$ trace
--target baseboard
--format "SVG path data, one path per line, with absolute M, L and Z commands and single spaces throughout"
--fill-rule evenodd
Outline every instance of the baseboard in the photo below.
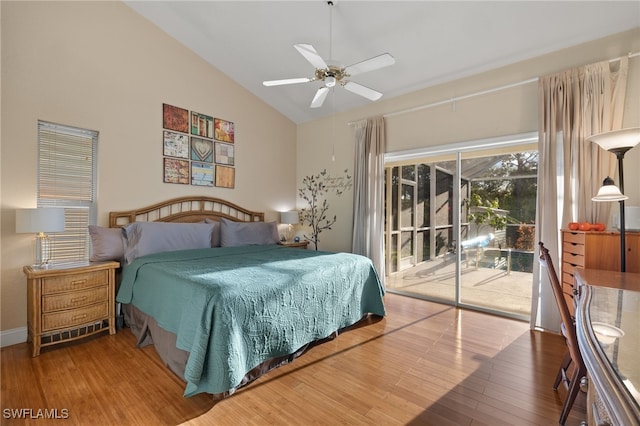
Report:
M 0 347 L 4 347 L 26 342 L 28 333 L 27 332 L 27 327 L 22 327 L 14 329 L 0 331 Z

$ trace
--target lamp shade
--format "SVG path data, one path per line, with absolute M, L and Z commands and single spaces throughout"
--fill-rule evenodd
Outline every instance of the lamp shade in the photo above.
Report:
M 592 201 L 599 202 L 607 202 L 622 201 L 628 199 L 628 197 L 621 193 L 618 187 L 614 185 L 614 181 L 608 176 L 603 182 L 603 186 L 599 190 L 596 196 L 592 198 Z
M 290 225 L 299 223 L 299 218 L 298 211 L 292 211 L 280 212 L 280 222 L 283 224 L 290 224 Z
M 61 232 L 65 230 L 65 217 L 63 208 L 47 207 L 38 208 L 16 209 L 16 233 L 29 233 L 52 232 Z
M 591 136 L 587 139 L 597 144 L 606 150 L 625 148 L 631 148 L 640 143 L 640 127 L 630 128 L 611 131 Z

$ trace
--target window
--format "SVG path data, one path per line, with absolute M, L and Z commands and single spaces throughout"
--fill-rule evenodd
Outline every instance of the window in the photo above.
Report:
M 85 261 L 89 259 L 90 244 L 88 232 L 88 225 L 96 223 L 97 153 L 98 132 L 40 121 L 38 121 L 38 176 L 37 203 L 38 207 L 63 207 L 65 211 L 65 231 L 51 234 L 52 244 L 52 263 L 58 263 Z

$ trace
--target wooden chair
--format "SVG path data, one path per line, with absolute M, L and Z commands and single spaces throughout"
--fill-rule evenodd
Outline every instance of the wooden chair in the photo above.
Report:
M 563 294 L 562 288 L 548 251 L 544 246 L 542 242 L 539 242 L 540 252 L 540 263 L 547 271 L 549 279 L 562 320 L 561 328 L 567 344 L 567 350 L 552 389 L 557 390 L 560 382 L 564 383 L 568 391 L 559 420 L 559 424 L 564 425 L 569 412 L 580 390 L 580 381 L 586 374 L 586 368 L 579 350 L 577 339 L 575 320 L 570 313 L 566 300 Z

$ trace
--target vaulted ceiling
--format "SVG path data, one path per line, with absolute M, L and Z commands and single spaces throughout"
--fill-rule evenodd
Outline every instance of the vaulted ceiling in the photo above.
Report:
M 314 67 L 294 48 L 294 44 L 310 43 L 325 61 L 347 66 L 383 53 L 390 53 L 395 59 L 395 65 L 351 77 L 353 81 L 383 93 L 385 99 L 496 68 L 640 26 L 640 1 L 375 1 L 335 0 L 332 7 L 324 0 L 301 1 L 124 1 L 127 5 L 192 50 L 232 79 L 296 123 L 301 123 L 365 105 L 371 101 L 338 86 L 331 91 L 322 107 L 311 109 L 310 102 L 323 82 L 317 81 L 283 86 L 265 87 L 262 81 L 299 77 L 314 77 Z

